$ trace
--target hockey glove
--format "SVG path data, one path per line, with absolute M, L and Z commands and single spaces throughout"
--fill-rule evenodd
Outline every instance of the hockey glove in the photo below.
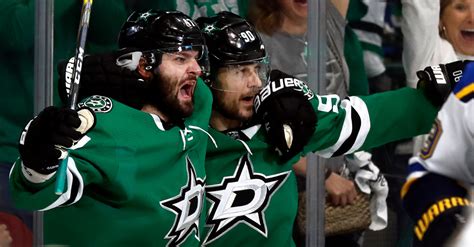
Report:
M 46 108 L 36 117 L 27 124 L 21 135 L 19 145 L 19 150 L 23 165 L 41 174 L 47 175 L 56 171 L 59 164 L 59 160 L 65 158 L 67 153 L 65 148 L 69 148 L 85 135 L 88 131 L 94 127 L 95 123 L 95 115 L 91 109 L 83 108 L 76 112 L 67 108 L 60 108 L 51 106 Z
M 314 95 L 305 83 L 293 77 L 278 70 L 272 70 L 270 74 L 270 83 L 263 88 L 256 97 L 254 104 L 256 121 L 263 124 L 268 142 L 278 153 L 282 159 L 282 161 L 286 161 L 302 151 L 304 147 L 308 142 L 315 130 L 317 121 L 317 116 L 310 102 Z
M 465 225 L 465 218 L 464 213 L 467 212 L 472 204 L 469 200 L 469 194 L 465 188 L 457 181 L 442 175 L 429 173 L 409 184 L 408 191 L 403 198 L 403 205 L 407 213 L 414 222 L 415 246 L 452 246 L 444 244 L 455 231 L 459 227 Z M 404 190 L 407 185 L 405 183 Z
M 417 71 L 417 76 L 419 79 L 417 86 L 417 88 L 423 90 L 424 93 L 434 106 L 441 107 L 454 87 L 455 84 L 461 79 L 463 72 L 464 67 L 468 60 L 464 61 L 459 60 L 451 63 L 443 64 L 438 65 L 440 66 L 428 66 L 423 70 Z
M 145 86 L 144 81 L 135 70 L 136 66 L 141 55 L 141 52 L 132 52 L 124 50 L 114 52 L 94 55 L 87 55 L 84 59 L 81 72 L 80 87 L 78 98 L 79 100 L 92 95 L 101 95 L 113 98 L 127 105 L 136 109 L 140 109 L 143 105 L 143 94 L 145 90 Z M 59 79 L 58 84 L 59 94 L 63 103 L 67 103 L 67 98 L 69 94 L 70 85 L 72 81 L 72 72 L 74 64 L 74 57 L 67 61 L 63 61 L 58 65 Z

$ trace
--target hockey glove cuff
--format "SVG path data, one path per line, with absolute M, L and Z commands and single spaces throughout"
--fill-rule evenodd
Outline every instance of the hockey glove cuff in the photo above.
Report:
M 461 60 L 450 63 L 445 64 L 441 64 L 437 66 L 428 66 L 423 70 L 417 71 L 417 76 L 419 79 L 417 86 L 417 88 L 422 90 L 428 99 L 433 105 L 440 108 L 445 101 L 456 84 L 461 78 L 463 74 L 463 70 L 466 63 L 471 61 L 466 60 L 461 62 Z
M 444 244 L 458 226 L 465 224 L 463 212 L 471 203 L 468 199 L 468 195 L 467 190 L 456 181 L 447 177 L 433 173 L 429 173 L 413 182 L 410 186 L 408 191 L 403 198 L 403 204 L 406 211 L 413 220 L 416 246 L 445 246 Z
M 261 123 L 264 127 L 269 144 L 278 152 L 283 161 L 287 161 L 297 154 L 301 152 L 315 131 L 317 120 L 316 114 L 309 100 L 314 98 L 314 94 L 307 86 L 304 82 L 278 70 L 273 70 L 270 74 L 270 83 L 262 89 L 256 97 L 254 104 L 256 121 Z

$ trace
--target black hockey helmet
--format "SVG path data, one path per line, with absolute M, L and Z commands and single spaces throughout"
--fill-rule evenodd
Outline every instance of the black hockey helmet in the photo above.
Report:
M 118 44 L 120 48 L 137 48 L 142 50 L 163 49 L 171 48 L 183 46 L 206 45 L 203 36 L 195 22 L 188 16 L 178 11 L 170 11 L 150 10 L 143 13 L 136 12 L 132 13 L 122 27 L 118 39 Z
M 216 76 L 217 69 L 224 67 L 229 67 L 253 63 L 259 63 L 259 68 L 258 75 L 263 85 L 267 83 L 270 69 L 269 61 L 262 39 L 253 26 L 243 18 L 231 12 L 223 11 L 212 17 L 201 17 L 196 20 L 206 40 L 208 47 L 211 72 L 211 76 L 206 78 L 207 83 L 213 81 L 212 78 Z
M 150 62 L 156 66 L 161 63 L 161 56 L 157 56 L 157 52 L 161 53 L 168 52 L 176 52 L 188 50 L 197 50 L 201 52 L 199 62 L 204 72 L 207 71 L 208 62 L 207 49 L 204 38 L 197 24 L 188 16 L 178 11 L 149 10 L 143 13 L 135 12 L 130 15 L 122 27 L 118 37 L 118 42 L 119 48 L 126 48 L 145 52 L 149 52 L 153 56 Z
M 204 35 L 209 50 L 209 54 L 212 66 L 220 65 L 241 64 L 264 60 L 267 56 L 262 40 L 252 25 L 243 18 L 230 12 L 225 11 L 219 13 L 215 16 L 211 17 L 201 17 L 196 20 Z

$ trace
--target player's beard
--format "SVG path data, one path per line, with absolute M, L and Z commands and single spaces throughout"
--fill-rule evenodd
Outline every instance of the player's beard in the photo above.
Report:
M 152 80 L 147 83 L 149 83 L 147 93 L 148 97 L 148 101 L 173 122 L 182 121 L 183 118 L 189 117 L 192 113 L 194 109 L 194 98 L 189 102 L 181 102 L 178 98 L 178 92 L 177 88 L 181 79 L 174 77 L 161 74 L 155 74 Z
M 226 93 L 214 90 L 213 93 L 214 100 L 213 103 L 213 108 L 217 111 L 224 117 L 231 120 L 236 120 L 240 121 L 244 123 L 250 120 L 253 114 L 253 113 L 249 116 L 245 116 L 241 114 L 239 105 L 237 103 L 236 105 L 234 101 L 228 101 L 226 98 Z

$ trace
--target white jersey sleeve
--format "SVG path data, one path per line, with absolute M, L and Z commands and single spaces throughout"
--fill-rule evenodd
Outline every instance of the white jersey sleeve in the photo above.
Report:
M 418 170 L 419 176 L 426 172 L 434 172 L 458 180 L 473 184 L 474 182 L 474 85 L 473 81 L 461 81 L 455 88 L 441 109 L 430 133 L 428 138 L 418 156 L 411 159 L 410 164 L 411 176 L 417 174 L 412 170 Z

